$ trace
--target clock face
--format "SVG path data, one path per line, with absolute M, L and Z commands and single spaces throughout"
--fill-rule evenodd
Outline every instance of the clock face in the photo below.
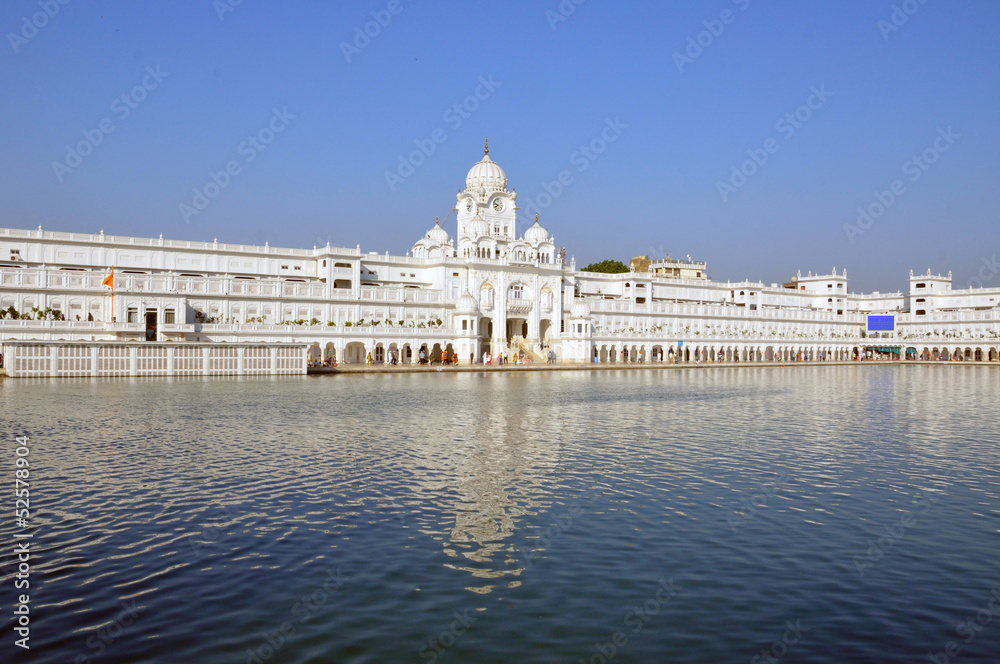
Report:
M 503 201 L 498 198 L 493 201 L 493 207 L 495 211 L 500 212 L 503 210 L 504 206 Z
M 471 199 L 467 201 L 467 203 L 466 208 L 468 212 L 471 212 L 473 208 L 473 203 Z

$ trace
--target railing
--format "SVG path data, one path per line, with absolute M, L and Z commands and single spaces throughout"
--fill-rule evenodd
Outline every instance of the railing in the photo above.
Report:
M 84 243 L 95 243 L 118 246 L 168 248 L 175 249 L 198 250 L 214 253 L 235 253 L 312 258 L 323 255 L 333 254 L 357 257 L 363 254 L 356 248 L 336 247 L 309 249 L 282 248 L 265 246 L 174 240 L 95 234 L 0 228 L 0 238 L 7 238 Z
M 359 337 L 372 336 L 415 337 L 456 337 L 461 333 L 457 329 L 432 326 L 419 327 L 378 325 L 374 326 L 346 326 L 342 324 L 331 326 L 324 323 L 313 325 L 251 324 L 197 324 L 194 331 L 207 334 L 231 333 L 245 335 L 276 336 L 286 335 L 342 336 L 346 335 Z
M 668 316 L 695 316 L 699 317 L 786 320 L 801 322 L 821 322 L 843 324 L 863 324 L 864 318 L 862 314 L 852 312 L 839 315 L 823 310 L 812 310 L 781 308 L 751 309 L 747 307 L 731 305 L 660 302 L 655 301 L 639 304 L 631 300 L 609 300 L 597 298 L 586 298 L 593 314 L 658 314 Z

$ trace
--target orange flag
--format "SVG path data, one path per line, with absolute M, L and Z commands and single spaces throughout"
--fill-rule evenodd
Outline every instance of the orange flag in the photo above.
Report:
M 113 284 L 114 274 L 112 268 L 112 272 L 102 281 L 102 286 L 107 286 L 113 289 Z

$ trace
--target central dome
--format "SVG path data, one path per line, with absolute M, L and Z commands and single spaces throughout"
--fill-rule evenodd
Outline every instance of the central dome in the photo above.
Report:
M 489 191 L 506 191 L 507 177 L 502 168 L 489 157 L 488 141 L 484 151 L 484 157 L 471 168 L 466 179 L 466 190 L 472 190 L 483 188 Z

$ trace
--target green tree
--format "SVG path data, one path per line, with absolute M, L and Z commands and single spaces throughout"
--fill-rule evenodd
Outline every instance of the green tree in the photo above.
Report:
M 628 267 L 621 261 L 612 259 L 608 259 L 596 263 L 592 263 L 581 270 L 598 273 L 607 273 L 611 274 L 620 273 L 625 273 L 630 271 Z

